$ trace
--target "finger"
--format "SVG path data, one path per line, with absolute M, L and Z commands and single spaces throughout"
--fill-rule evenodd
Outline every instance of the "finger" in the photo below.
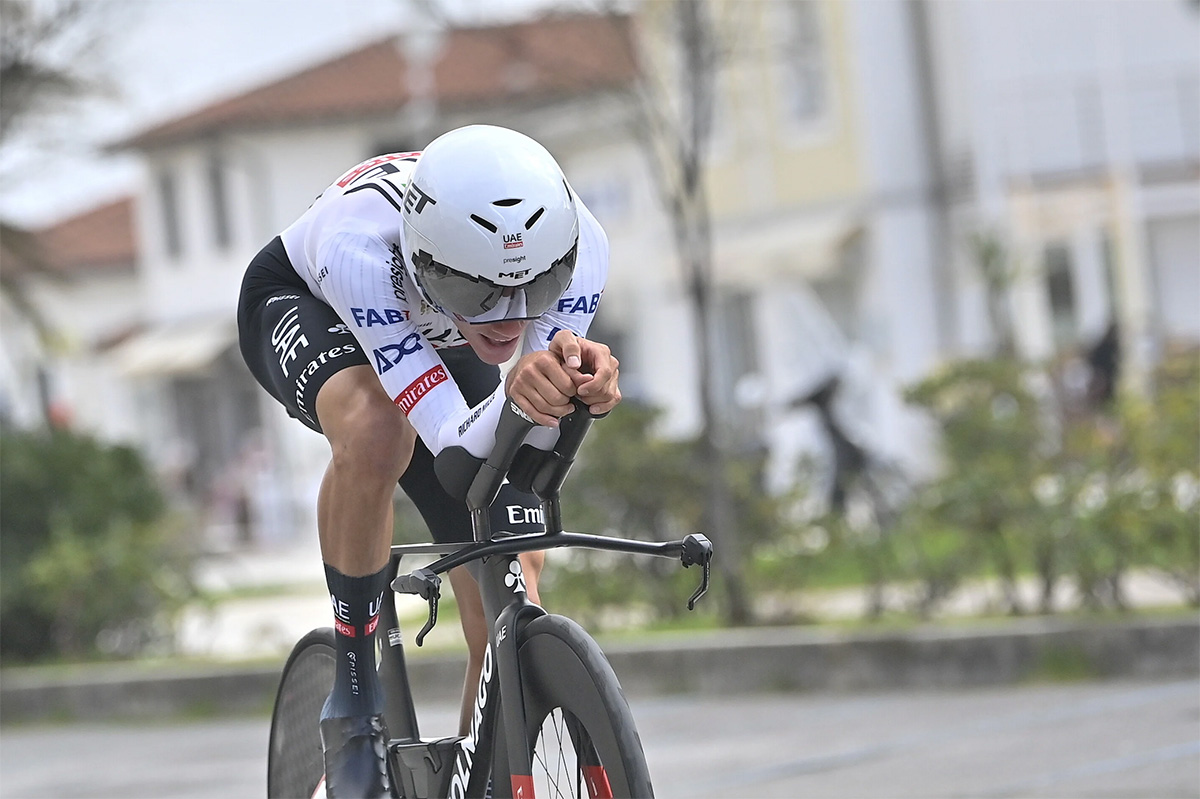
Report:
M 606 402 L 588 406 L 589 412 L 592 416 L 600 416 L 613 410 L 620 403 L 620 397 Z
M 553 427 L 557 426 L 558 418 L 567 414 L 572 407 L 569 401 L 563 401 L 559 393 L 552 391 L 551 396 L 547 396 L 533 387 L 527 386 L 521 386 L 509 391 L 509 396 L 540 425 Z
M 596 394 L 602 394 L 608 386 L 616 381 L 619 370 L 619 360 L 610 356 L 598 365 L 594 374 L 584 381 L 576 384 L 577 393 L 580 397 Z
M 588 406 L 591 414 L 595 416 L 601 415 L 610 411 L 616 407 L 621 402 L 621 395 L 619 390 L 615 390 L 614 394 L 611 399 Z
M 559 417 L 569 412 L 573 406 L 569 396 L 563 394 L 547 383 L 539 386 L 533 386 L 525 395 L 538 410 L 544 413 Z
M 579 339 L 572 331 L 565 329 L 557 333 L 551 343 L 549 350 L 558 356 L 563 364 L 568 368 L 579 369 L 582 364 L 582 350 Z
M 581 355 L 584 365 L 581 370 L 585 375 L 589 375 L 594 379 L 576 383 L 581 394 L 595 393 L 596 386 L 607 380 L 611 365 L 616 360 L 612 358 L 609 348 L 604 344 L 586 339 L 580 339 Z M 585 385 L 589 386 L 586 390 L 582 390 Z
M 618 382 L 619 376 L 619 372 L 613 374 L 613 379 L 603 386 L 597 386 L 586 395 L 581 388 L 578 396 L 590 407 L 609 403 L 615 400 L 619 402 L 621 396 Z
M 547 384 L 568 398 L 576 394 L 576 373 L 567 371 L 553 354 L 543 351 L 524 356 L 509 374 L 507 384 L 511 391 L 515 387 L 536 386 L 538 391 L 547 396 L 551 396 Z
M 553 358 L 544 358 L 532 362 L 518 377 L 522 384 L 532 387 L 537 391 L 547 397 L 554 397 L 555 393 L 562 395 L 565 400 L 576 394 L 577 386 L 575 376 L 576 372 L 569 372 Z
M 559 379 L 566 384 L 568 391 L 564 392 L 547 375 L 543 374 L 531 365 L 526 365 L 523 369 L 516 370 L 510 375 L 506 388 L 507 393 L 524 411 L 531 412 L 531 417 L 540 424 L 548 426 L 555 426 L 558 417 L 565 415 L 572 407 L 570 399 L 574 392 L 574 386 L 564 373 L 559 375 Z M 554 365 L 561 373 L 561 366 Z
M 511 397 L 512 401 L 516 403 L 527 416 L 536 424 L 540 426 L 553 428 L 559 426 L 559 417 L 551 414 L 541 412 L 536 409 L 523 397 Z

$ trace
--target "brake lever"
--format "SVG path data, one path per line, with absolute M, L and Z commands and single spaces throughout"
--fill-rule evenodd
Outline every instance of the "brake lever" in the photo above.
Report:
M 415 639 L 417 646 L 422 646 L 424 638 L 437 624 L 441 577 L 429 569 L 423 568 L 411 573 L 399 576 L 392 583 L 393 590 L 397 593 L 417 595 L 427 600 L 429 605 L 429 615 L 427 621 Z
M 681 559 L 682 565 L 686 568 L 699 563 L 702 567 L 702 579 L 701 584 L 688 600 L 687 605 L 689 611 L 694 610 L 696 604 L 707 592 L 710 582 L 710 566 L 713 550 L 711 542 L 702 534 L 689 534 L 682 541 Z

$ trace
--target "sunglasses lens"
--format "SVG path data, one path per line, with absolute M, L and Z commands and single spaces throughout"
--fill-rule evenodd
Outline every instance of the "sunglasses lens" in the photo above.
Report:
M 414 272 L 421 286 L 435 302 L 446 311 L 471 320 L 486 315 L 507 299 L 507 306 L 497 318 L 485 321 L 500 321 L 504 319 L 535 318 L 545 313 L 565 292 L 571 282 L 577 258 L 577 242 L 564 256 L 553 263 L 550 268 L 525 285 L 510 287 L 498 286 L 483 278 L 464 274 L 434 260 L 430 254 L 421 249 L 412 255 Z

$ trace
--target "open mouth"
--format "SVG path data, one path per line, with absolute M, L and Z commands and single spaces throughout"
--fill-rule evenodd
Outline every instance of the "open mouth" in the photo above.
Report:
M 501 348 L 511 345 L 519 339 L 519 335 L 506 338 L 500 338 L 489 336 L 485 334 L 481 334 L 481 336 L 485 342 L 494 347 Z

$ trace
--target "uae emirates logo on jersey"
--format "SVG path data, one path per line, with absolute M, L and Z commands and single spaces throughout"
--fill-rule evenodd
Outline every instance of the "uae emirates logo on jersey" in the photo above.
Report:
M 395 398 L 394 403 L 399 406 L 406 415 L 410 413 L 413 407 L 436 386 L 448 379 L 448 375 L 443 365 L 439 364 L 420 376 L 407 387 Z

